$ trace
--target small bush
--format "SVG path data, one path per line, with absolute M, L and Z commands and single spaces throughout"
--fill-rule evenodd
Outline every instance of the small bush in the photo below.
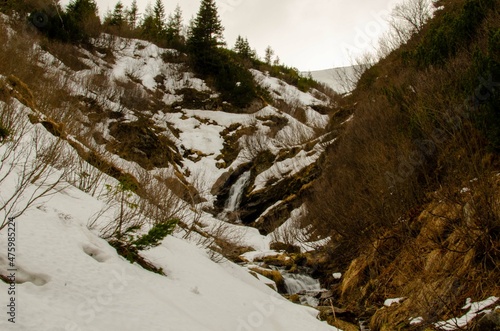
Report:
M 147 248 L 154 247 L 160 244 L 161 241 L 168 235 L 172 234 L 179 221 L 178 219 L 171 219 L 171 220 L 161 223 L 154 225 L 147 234 L 141 236 L 137 239 L 131 243 L 136 246 L 139 250 L 143 250 Z
M 158 268 L 153 264 L 149 261 L 140 255 L 139 251 L 136 247 L 122 241 L 112 240 L 109 244 L 116 249 L 117 253 L 125 258 L 130 262 L 139 264 L 142 267 L 147 270 L 161 275 L 165 275 L 162 268 Z

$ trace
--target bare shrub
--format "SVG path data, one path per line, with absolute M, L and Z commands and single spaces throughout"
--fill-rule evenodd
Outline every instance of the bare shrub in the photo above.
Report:
M 39 200 L 55 193 L 65 187 L 64 179 L 67 169 L 65 164 L 62 140 L 48 136 L 46 132 L 38 126 L 31 125 L 19 104 L 12 103 L 8 104 L 3 103 L 1 107 L 0 122 L 7 126 L 11 134 L 7 139 L 3 140 L 0 146 L 2 152 L 0 170 L 0 184 L 4 188 L 0 197 L 0 230 L 6 226 L 9 218 L 17 218 Z
M 140 198 L 134 193 L 136 189 L 133 184 L 126 180 L 122 180 L 115 185 L 106 185 L 107 191 L 105 211 L 111 208 L 115 208 L 115 213 L 112 220 L 100 229 L 100 236 L 105 239 L 110 240 L 115 237 L 118 240 L 127 240 L 125 236 L 131 234 L 142 227 L 146 222 L 139 209 Z M 103 211 L 95 215 L 95 220 L 89 221 L 89 225 L 95 223 L 97 219 L 104 211 Z
M 82 191 L 87 193 L 95 197 L 99 195 L 100 191 L 104 186 L 105 176 L 103 171 L 91 165 L 87 162 L 81 158 L 77 157 L 66 179 L 69 183 L 73 185 Z
M 139 191 L 141 198 L 138 207 L 141 214 L 151 220 L 154 225 L 167 222 L 172 219 L 178 219 L 182 220 L 184 218 L 183 211 L 188 207 L 189 203 L 181 199 L 168 187 L 166 179 L 161 177 L 157 178 L 144 170 L 138 175 L 138 180 L 141 184 Z
M 218 263 L 225 261 L 227 259 L 235 261 L 241 254 L 248 250 L 248 248 L 242 246 L 242 238 L 238 228 L 222 221 L 216 221 L 207 231 L 210 239 L 205 241 L 204 245 L 207 249 L 207 251 L 211 260 Z
M 316 138 L 316 132 L 311 128 L 299 122 L 292 123 L 294 124 L 286 127 L 279 131 L 275 138 L 281 143 L 283 147 L 291 148 L 295 146 L 302 145 Z
M 389 30 L 379 41 L 378 50 L 378 54 L 381 59 L 390 53 L 409 41 L 412 36 L 422 30 L 425 24 L 432 16 L 434 10 L 433 1 L 431 0 L 406 0 L 395 6 L 387 20 L 389 24 Z
M 257 133 L 252 135 L 244 135 L 239 141 L 240 153 L 240 157 L 242 157 L 246 162 L 250 162 L 256 159 L 258 155 L 265 151 L 268 151 L 272 145 L 271 139 L 261 132 Z
M 303 225 L 301 219 L 295 217 L 291 218 L 281 226 L 274 230 L 271 235 L 271 243 L 282 243 L 289 246 L 294 246 L 306 244 L 309 240 Z

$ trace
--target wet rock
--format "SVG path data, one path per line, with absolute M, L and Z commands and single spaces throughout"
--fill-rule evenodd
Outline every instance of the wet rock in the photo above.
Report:
M 288 253 L 296 253 L 296 254 L 300 253 L 300 247 L 296 246 L 297 245 L 288 244 L 280 242 L 274 242 L 270 244 L 270 249 L 273 250 L 280 251 L 284 251 Z
M 279 293 L 286 293 L 286 288 L 284 279 L 280 272 L 276 270 L 265 269 L 257 267 L 252 267 L 254 268 L 250 268 L 250 270 L 259 274 L 274 281 L 276 283 L 277 289 Z

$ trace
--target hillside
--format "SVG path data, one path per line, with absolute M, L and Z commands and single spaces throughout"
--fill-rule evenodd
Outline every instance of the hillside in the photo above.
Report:
M 268 73 L 253 69 L 249 72 L 266 93 L 267 102 L 261 97 L 244 110 L 233 106 L 202 78 L 197 77 L 182 53 L 174 49 L 161 48 L 150 42 L 104 34 L 82 47 L 47 39 L 30 26 L 3 14 L 0 37 L 5 47 L 1 55 L 1 199 L 2 234 L 0 260 L 1 282 L 2 299 L 14 301 L 12 320 L 1 319 L 1 329 L 20 329 L 108 330 L 112 329 L 231 330 L 255 328 L 262 330 L 336 330 L 317 319 L 318 311 L 286 301 L 276 290 L 280 279 L 269 279 L 277 273 L 252 260 L 258 256 L 277 255 L 269 246 L 281 236 L 273 231 L 292 218 L 293 211 L 301 206 L 300 193 L 317 175 L 314 165 L 334 136 L 327 134 L 326 128 L 333 112 L 331 96 L 315 89 L 305 92 Z M 233 264 L 225 256 L 242 261 L 239 254 L 250 251 L 253 255 L 244 266 Z
M 433 18 L 426 24 L 412 26 L 408 37 L 400 47 L 395 48 L 361 76 L 356 89 L 338 105 L 353 112 L 353 118 L 337 141 L 327 149 L 321 178 L 313 184 L 315 192 L 306 205 L 317 232 L 331 234 L 332 242 L 323 250 L 326 257 L 322 268 L 330 285 L 334 304 L 365 315 L 372 330 L 498 330 L 498 323 L 490 322 L 498 317 L 500 238 L 500 228 L 498 202 L 498 118 L 499 96 L 496 82 L 500 81 L 498 40 L 500 23 L 497 1 L 437 1 Z M 341 271 L 344 276 L 341 282 L 328 279 L 328 273 Z M 387 303 L 386 298 L 401 298 Z
M 257 57 L 243 37 L 234 49 L 225 48 L 213 1 L 204 0 L 186 38 L 169 17 L 170 30 L 156 30 L 159 17 L 147 16 L 140 22 L 116 21 L 117 14 L 99 22 L 96 7 L 82 9 L 74 4 L 94 2 L 78 0 L 66 9 L 43 0 L 0 3 L 0 72 L 0 290 L 9 316 L 0 320 L 1 330 L 223 330 L 371 330 L 465 330 L 499 330 L 500 268 L 499 149 L 500 17 L 496 0 L 439 0 L 418 18 L 401 15 L 408 7 L 396 10 L 393 33 L 383 42 L 379 61 L 365 71 L 352 67 L 335 70 L 349 77 L 337 92 L 311 78 L 331 83 L 331 70 L 302 75 L 295 69 Z M 204 34 L 206 21 L 214 22 L 215 33 Z M 424 3 L 411 0 L 404 5 Z

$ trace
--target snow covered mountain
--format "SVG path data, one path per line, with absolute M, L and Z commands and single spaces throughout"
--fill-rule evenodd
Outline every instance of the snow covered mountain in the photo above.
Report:
M 132 264 L 116 253 L 115 249 L 88 228 L 88 221 L 103 208 L 104 203 L 71 186 L 67 186 L 62 190 L 41 201 L 13 222 L 12 228 L 16 238 L 14 255 L 7 256 L 10 241 L 6 240 L 6 232 L 2 233 L 0 244 L 0 267 L 4 276 L 4 271 L 15 275 L 15 283 L 0 282 L 1 297 L 5 307 L 9 298 L 15 298 L 14 325 L 5 318 L 0 318 L 0 329 L 5 330 L 88 330 L 266 330 L 334 330 L 315 318 L 318 311 L 291 303 L 240 267 L 226 260 L 220 263 L 213 262 L 204 250 L 176 236 L 169 236 L 158 246 L 145 252 L 145 256 L 157 266 L 163 268 L 166 277 L 145 270 L 137 264 Z M 2 184 L 2 197 L 10 193 L 11 186 Z M 14 181 L 17 174 L 12 174 Z
M 350 66 L 321 70 L 312 71 L 306 72 L 301 73 L 306 76 L 310 75 L 313 79 L 319 82 L 323 83 L 337 92 L 341 94 L 348 93 L 354 89 L 361 72 L 360 71 L 360 65 L 353 65 L 355 66 Z
M 316 318 L 318 310 L 291 303 L 276 292 L 276 282 L 230 261 L 223 257 L 225 246 L 252 251 L 254 255 L 277 254 L 269 249 L 288 228 L 300 234 L 301 191 L 316 177 L 315 163 L 335 137 L 325 133 L 331 117 L 331 101 L 328 95 L 318 90 L 303 91 L 266 72 L 252 70 L 253 77 L 269 95 L 273 103 L 261 100 L 244 112 L 237 112 L 203 81 L 195 76 L 182 60 L 183 55 L 175 50 L 162 49 L 148 42 L 102 35 L 90 49 L 41 45 L 38 40 L 26 38 L 34 52 L 26 54 L 27 69 L 42 71 L 35 84 L 28 84 L 15 74 L 0 77 L 2 124 L 7 130 L 0 143 L 0 196 L 2 229 L 0 235 L 0 290 L 12 320 L 0 318 L 0 329 L 5 330 L 270 330 L 337 330 Z M 157 244 L 140 251 L 140 262 L 109 245 L 116 233 L 120 243 L 139 238 L 167 219 L 178 219 L 179 224 L 171 235 Z M 4 21 L 1 29 L 7 45 L 23 44 L 23 35 L 11 34 Z M 141 261 L 146 261 L 157 274 L 144 269 Z M 136 252 L 135 245 L 128 244 L 129 254 Z M 305 237 L 296 245 L 307 244 L 309 239 Z

